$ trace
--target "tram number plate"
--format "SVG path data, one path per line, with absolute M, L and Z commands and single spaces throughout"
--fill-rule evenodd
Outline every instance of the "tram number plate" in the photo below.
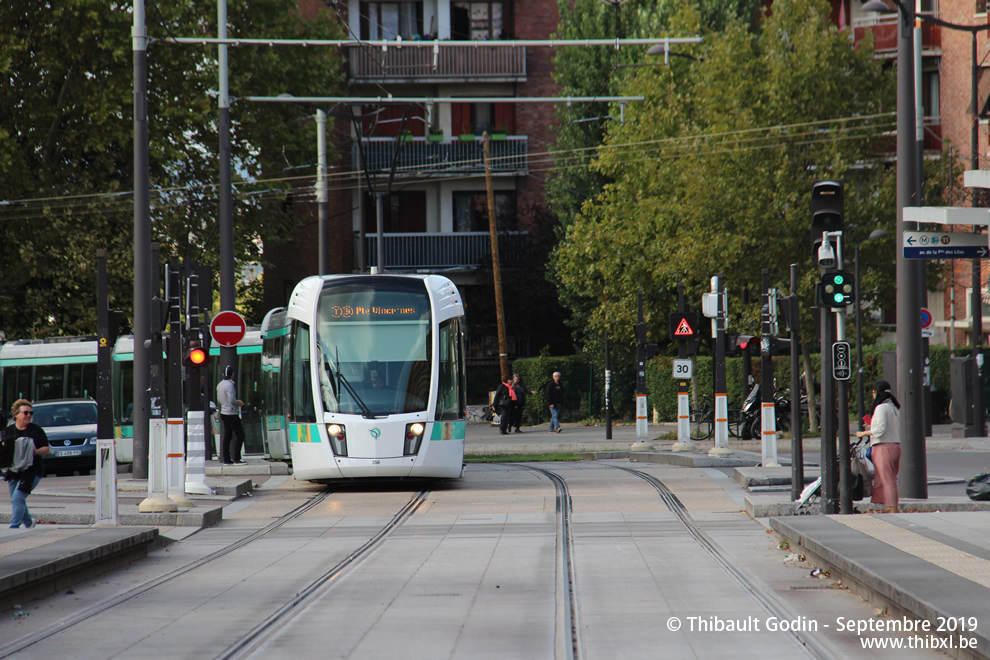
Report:
M 57 456 L 78 456 L 82 454 L 82 450 L 57 450 L 56 453 Z

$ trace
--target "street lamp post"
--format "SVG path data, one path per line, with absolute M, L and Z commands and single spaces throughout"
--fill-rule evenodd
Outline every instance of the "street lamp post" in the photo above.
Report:
M 862 342 L 862 312 L 860 290 L 860 243 L 888 236 L 887 232 L 881 229 L 876 229 L 866 238 L 855 242 L 855 293 L 856 309 L 855 313 L 857 358 L 857 398 L 858 430 L 863 432 L 865 411 L 864 402 L 863 367 Z

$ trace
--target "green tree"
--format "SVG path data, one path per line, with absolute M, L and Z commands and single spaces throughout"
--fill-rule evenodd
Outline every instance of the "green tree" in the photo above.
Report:
M 556 251 L 552 272 L 559 282 L 562 300 L 593 344 L 607 329 L 630 338 L 636 312 L 636 290 L 645 290 L 647 323 L 653 340 L 666 338 L 666 314 L 675 308 L 677 281 L 684 281 L 695 310 L 713 275 L 723 274 L 730 294 L 730 326 L 741 333 L 754 328 L 759 304 L 739 309 L 739 291 L 759 292 L 761 268 L 770 268 L 771 285 L 788 291 L 790 263 L 801 263 L 801 306 L 810 308 L 818 272 L 811 262 L 810 182 L 823 177 L 846 181 L 846 237 L 865 238 L 873 228 L 883 227 L 893 236 L 894 171 L 879 158 L 883 135 L 894 128 L 894 75 L 885 75 L 868 42 L 857 49 L 829 20 L 829 4 L 821 0 L 776 3 L 756 32 L 745 19 L 729 19 L 721 32 L 709 31 L 693 8 L 671 17 L 671 30 L 702 33 L 705 41 L 693 51 L 699 60 L 672 58 L 669 67 L 637 68 L 623 90 L 646 96 L 645 102 L 628 106 L 625 124 L 611 123 L 594 165 L 597 172 L 611 180 L 600 195 L 587 200 Z M 893 241 L 863 245 L 873 255 L 886 254 L 867 263 L 868 294 L 892 300 L 894 283 Z
M 728 21 L 741 17 L 744 22 L 751 22 L 758 16 L 759 0 L 697 0 L 687 3 L 676 0 L 648 0 L 634 4 L 609 4 L 599 0 L 559 0 L 560 25 L 556 37 L 562 39 L 644 38 L 696 36 L 694 32 L 686 32 L 670 25 L 670 20 L 682 6 L 692 7 L 697 16 L 697 23 L 715 31 L 721 30 Z M 611 179 L 604 170 L 588 167 L 603 140 L 605 126 L 621 114 L 621 110 L 604 102 L 558 105 L 556 111 L 554 148 L 555 168 L 547 177 L 547 196 L 552 210 L 563 228 L 569 225 L 587 199 L 595 197 Z M 554 58 L 554 79 L 562 88 L 560 96 L 614 96 L 619 94 L 625 80 L 639 65 L 662 62 L 662 57 L 646 55 L 647 46 L 616 47 L 562 47 Z M 677 49 L 690 53 L 690 46 Z M 635 89 L 626 91 L 633 95 L 638 94 Z
M 133 80 L 131 3 L 76 0 L 40 4 L 27 0 L 11 0 L 0 6 L 0 172 L 0 326 L 10 338 L 95 333 L 96 249 L 107 248 L 111 304 L 130 320 L 133 274 Z M 165 41 L 169 37 L 216 36 L 216 14 L 189 0 L 148 6 L 147 100 L 149 132 L 152 238 L 160 244 L 163 263 L 171 254 L 217 266 L 218 257 L 216 221 L 218 165 L 216 46 L 179 46 Z M 263 244 L 288 234 L 292 226 L 286 170 L 315 162 L 311 109 L 236 101 L 231 107 L 234 184 L 235 258 L 241 263 L 255 261 Z M 341 81 L 341 57 L 331 49 L 247 47 L 229 49 L 230 93 L 233 98 L 254 95 L 327 95 Z M 247 0 L 230 7 L 229 36 L 334 38 L 341 34 L 337 14 L 321 10 L 311 20 L 301 17 L 293 0 Z

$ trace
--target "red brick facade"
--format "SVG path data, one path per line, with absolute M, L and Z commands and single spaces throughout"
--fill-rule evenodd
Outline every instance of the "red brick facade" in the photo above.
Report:
M 265 303 L 269 308 L 284 305 L 292 288 L 300 279 L 317 273 L 318 209 L 311 192 L 312 181 L 298 184 L 299 193 L 293 201 L 293 210 L 301 225 L 287 244 L 265 246 Z M 334 135 L 328 137 L 328 151 L 333 157 L 329 208 L 330 273 L 348 273 L 357 271 L 358 260 L 355 254 L 353 220 L 354 186 L 365 186 L 363 179 L 351 178 L 342 186 L 338 174 L 352 171 L 350 127 L 337 119 Z M 527 136 L 531 175 L 515 177 L 515 186 L 518 229 L 531 229 L 541 208 L 545 206 L 543 182 L 547 165 L 544 156 L 552 139 L 553 103 L 524 103 L 515 105 L 515 134 Z M 522 39 L 549 39 L 558 27 L 557 0 L 505 1 L 507 20 L 505 31 L 511 37 Z M 515 84 L 515 95 L 519 97 L 550 97 L 559 92 L 551 77 L 552 48 L 534 47 L 526 50 L 526 81 Z M 396 88 L 416 96 L 436 95 L 435 86 L 407 86 Z M 300 11 L 310 15 L 320 3 L 315 0 L 300 0 Z M 347 2 L 338 2 L 335 8 L 347 20 Z M 477 93 L 477 85 L 472 85 L 472 93 Z

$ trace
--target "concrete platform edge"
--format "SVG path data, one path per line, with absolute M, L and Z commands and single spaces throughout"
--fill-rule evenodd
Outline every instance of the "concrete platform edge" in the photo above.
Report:
M 769 521 L 771 529 L 790 544 L 792 552 L 803 550 L 807 560 L 815 566 L 829 570 L 833 579 L 840 579 L 852 592 L 879 607 L 887 608 L 889 616 L 895 617 L 903 615 L 934 622 L 940 617 L 946 618 L 959 617 L 959 612 L 951 612 L 911 593 L 905 588 L 850 558 L 844 556 L 808 535 L 794 528 L 786 518 L 773 517 Z M 967 636 L 979 638 L 979 647 L 969 654 L 956 647 L 956 657 L 967 658 L 990 658 L 990 639 L 984 627 L 979 627 L 974 631 L 966 631 Z M 954 639 L 953 635 L 942 635 Z

